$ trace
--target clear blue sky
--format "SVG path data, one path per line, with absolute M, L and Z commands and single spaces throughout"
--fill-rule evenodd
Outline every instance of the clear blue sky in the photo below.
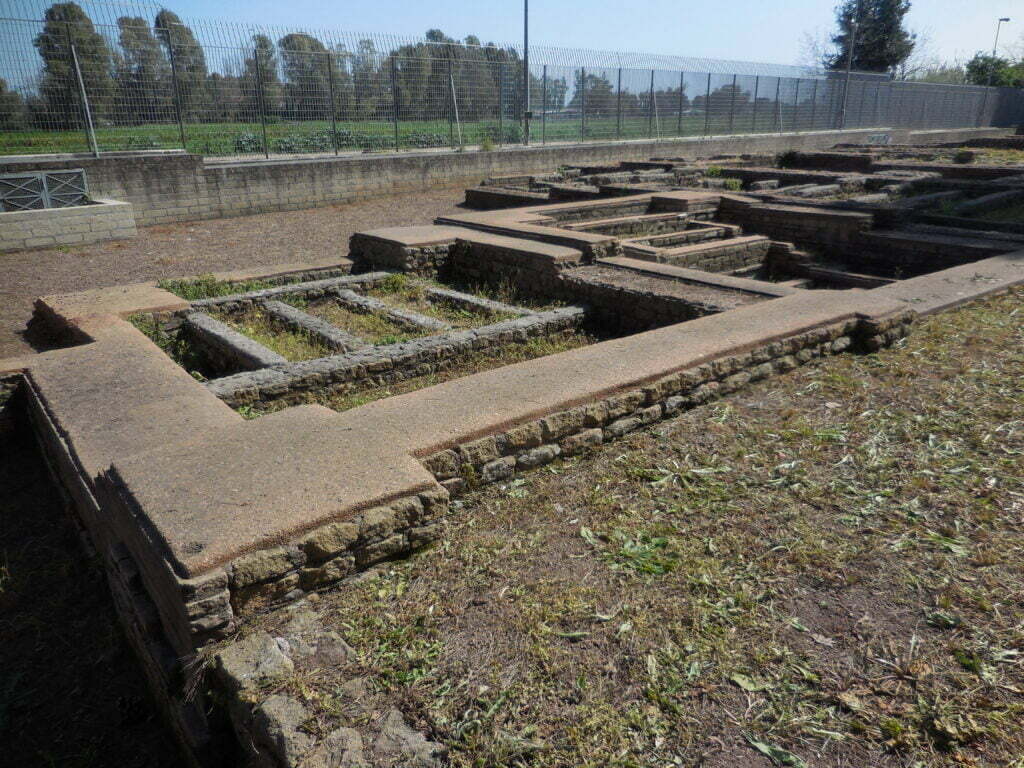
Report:
M 592 0 L 531 0 L 531 43 L 770 62 L 788 64 L 796 62 L 803 32 L 827 33 L 833 27 L 833 0 Z M 246 20 L 265 24 L 332 28 L 362 32 L 391 32 L 421 36 L 427 28 L 437 27 L 457 39 L 473 33 L 484 41 L 515 42 L 522 37 L 522 0 L 360 0 L 329 3 L 313 0 L 166 0 L 166 5 L 183 16 Z M 1024 3 L 1011 0 L 914 0 L 908 19 L 910 28 L 928 33 L 936 56 L 968 58 L 979 49 L 991 50 L 996 19 L 1002 16 L 1016 17 L 1002 29 L 1000 49 L 1017 49 L 1024 27 Z

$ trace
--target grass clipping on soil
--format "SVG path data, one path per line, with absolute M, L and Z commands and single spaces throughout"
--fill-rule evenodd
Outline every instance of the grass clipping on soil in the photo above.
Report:
M 725 765 L 1020 766 L 1024 747 L 1024 407 L 1024 290 L 922 321 L 904 345 L 876 354 L 825 359 L 605 446 L 588 457 L 564 461 L 457 501 L 442 544 L 408 560 L 389 564 L 377 576 L 322 594 L 317 610 L 358 651 L 358 662 L 344 670 L 305 674 L 280 686 L 317 707 L 316 727 L 326 732 L 346 720 L 336 688 L 343 679 L 363 674 L 419 727 L 451 747 L 454 766 L 624 766 Z M 269 630 L 282 617 L 272 614 L 259 620 Z

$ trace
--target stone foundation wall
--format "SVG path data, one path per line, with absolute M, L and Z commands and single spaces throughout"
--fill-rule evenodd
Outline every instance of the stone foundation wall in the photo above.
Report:
M 584 309 L 577 307 L 567 307 L 506 320 L 471 330 L 457 331 L 320 359 L 288 364 L 216 379 L 206 384 L 211 391 L 230 405 L 237 407 L 263 401 L 280 400 L 290 403 L 304 402 L 311 393 L 351 393 L 453 368 L 472 355 L 492 355 L 511 344 L 523 343 L 533 338 L 554 337 L 581 328 L 585 320 Z
M 108 200 L 95 200 L 92 204 L 61 208 L 53 208 L 22 211 L 0 212 L 0 252 L 40 247 L 52 247 L 64 245 L 80 245 L 108 240 L 133 237 L 137 234 L 135 218 L 132 204 Z
M 719 210 L 719 220 L 739 225 L 746 231 L 768 236 L 773 240 L 789 242 L 806 247 L 810 246 L 844 250 L 854 245 L 862 233 L 866 232 L 872 227 L 872 215 L 865 213 L 827 210 L 813 207 L 764 204 L 723 196 Z
M 423 462 L 453 497 L 480 485 L 507 480 L 517 472 L 546 464 L 558 457 L 577 454 L 652 423 L 744 387 L 751 382 L 794 369 L 814 359 L 850 350 L 875 351 L 907 335 L 913 315 L 910 310 L 877 323 L 854 318 L 840 324 L 816 329 L 745 352 L 663 377 L 653 383 L 521 425 L 502 433 L 434 453 Z

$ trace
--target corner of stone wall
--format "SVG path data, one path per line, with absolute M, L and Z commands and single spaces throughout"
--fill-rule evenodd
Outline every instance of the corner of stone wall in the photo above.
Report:
M 338 633 L 326 629 L 316 609 L 318 602 L 316 594 L 286 608 L 285 624 L 273 634 L 258 630 L 217 650 L 210 682 L 228 716 L 247 765 L 271 768 L 305 768 L 333 766 L 340 768 L 372 768 L 379 766 L 417 766 L 421 768 L 438 768 L 443 764 L 447 748 L 430 740 L 410 726 L 403 714 L 374 693 L 368 679 L 350 671 L 358 665 L 355 652 Z M 333 673 L 338 676 L 337 701 L 341 706 L 327 718 L 315 711 L 310 700 L 302 700 L 292 693 L 290 683 L 310 673 Z

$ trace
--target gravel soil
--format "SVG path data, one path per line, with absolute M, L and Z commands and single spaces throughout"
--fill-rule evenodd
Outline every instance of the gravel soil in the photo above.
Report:
M 462 187 L 429 190 L 307 210 L 270 213 L 244 217 L 156 226 L 140 229 L 138 238 L 83 246 L 33 250 L 0 254 L 0 359 L 33 351 L 22 334 L 31 314 L 33 300 L 39 296 L 156 279 L 293 262 L 314 261 L 347 254 L 349 237 L 356 231 L 387 226 L 430 223 L 437 216 L 453 212 L 465 193 Z

